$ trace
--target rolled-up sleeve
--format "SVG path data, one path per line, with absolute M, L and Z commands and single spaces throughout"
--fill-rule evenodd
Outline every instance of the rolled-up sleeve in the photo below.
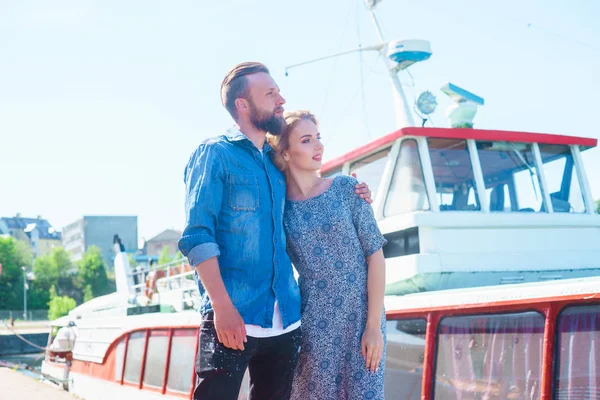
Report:
M 223 165 L 219 151 L 219 145 L 214 142 L 208 142 L 199 146 L 191 157 L 184 174 L 186 189 L 185 211 L 186 217 L 185 227 L 182 236 L 178 242 L 178 246 L 183 255 L 188 258 L 190 265 L 195 266 L 209 259 L 220 255 L 220 250 L 215 238 L 215 233 L 222 202 L 224 185 L 224 172 Z

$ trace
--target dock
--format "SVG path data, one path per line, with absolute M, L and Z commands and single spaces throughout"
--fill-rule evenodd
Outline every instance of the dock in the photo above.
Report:
M 0 398 L 4 399 L 27 400 L 37 400 L 41 399 L 48 400 L 75 400 L 79 398 L 49 383 L 45 383 L 8 368 L 0 368 Z

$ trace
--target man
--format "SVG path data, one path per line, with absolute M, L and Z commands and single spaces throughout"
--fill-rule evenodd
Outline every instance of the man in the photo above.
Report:
M 286 192 L 284 175 L 274 166 L 269 154 L 271 149 L 265 140 L 267 132 L 276 135 L 284 131 L 283 108 L 285 101 L 267 68 L 259 63 L 240 63 L 228 72 L 221 85 L 221 101 L 238 125 L 224 135 L 206 140 L 192 155 L 185 170 L 186 197 L 186 225 L 178 247 L 195 268 L 201 299 L 201 312 L 203 316 L 196 369 L 199 380 L 194 393 L 194 399 L 237 399 L 242 380 L 247 367 L 250 374 L 250 399 L 288 399 L 301 342 L 300 321 L 300 294 L 286 250 L 286 240 L 282 221 Z M 356 189 L 366 201 L 371 202 L 368 187 L 362 183 Z

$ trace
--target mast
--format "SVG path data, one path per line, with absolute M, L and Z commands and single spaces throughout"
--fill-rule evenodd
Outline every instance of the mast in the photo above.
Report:
M 364 0 L 367 6 L 371 15 L 380 40 L 380 44 L 358 48 L 288 66 L 286 69 L 286 77 L 290 69 L 315 62 L 356 52 L 373 51 L 377 51 L 383 56 L 382 58 L 389 75 L 392 85 L 395 106 L 396 124 L 397 129 L 410 126 L 414 126 L 414 119 L 399 78 L 398 73 L 415 63 L 426 60 L 431 56 L 431 49 L 428 41 L 422 40 L 386 41 L 375 12 L 375 6 L 383 0 Z
M 408 105 L 407 99 L 400 80 L 398 76 L 399 71 L 394 64 L 383 52 L 384 46 L 379 51 L 382 56 L 381 58 L 385 64 L 387 70 L 391 81 L 396 113 L 396 129 L 398 129 L 409 126 L 414 126 L 414 121 L 412 113 Z M 375 11 L 375 6 L 383 0 L 370 1 L 366 0 L 366 4 L 369 9 L 370 14 L 378 34 L 381 43 L 386 43 L 380 24 Z

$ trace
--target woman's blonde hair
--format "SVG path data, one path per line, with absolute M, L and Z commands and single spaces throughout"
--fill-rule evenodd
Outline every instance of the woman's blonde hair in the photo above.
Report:
M 286 127 L 283 133 L 279 135 L 274 135 L 268 134 L 267 137 L 268 142 L 274 150 L 274 155 L 273 160 L 278 169 L 285 173 L 287 170 L 287 164 L 284 158 L 284 154 L 289 148 L 289 140 L 291 132 L 295 129 L 299 122 L 303 120 L 307 120 L 312 122 L 318 127 L 318 123 L 315 116 L 307 110 L 298 110 L 296 111 L 288 111 L 284 113 L 284 119 L 286 123 Z

